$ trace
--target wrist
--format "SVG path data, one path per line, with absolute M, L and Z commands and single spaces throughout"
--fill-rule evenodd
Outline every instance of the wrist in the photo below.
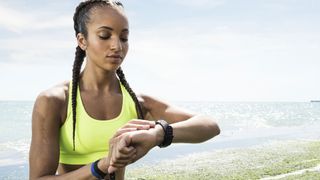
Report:
M 100 170 L 105 173 L 108 173 L 108 169 L 110 165 L 110 162 L 109 157 L 105 157 L 107 158 L 102 158 L 98 163 L 97 165 Z
M 91 172 L 93 176 L 99 179 L 105 179 L 107 177 L 111 180 L 115 180 L 115 172 L 109 173 L 108 174 L 109 162 L 109 158 L 102 158 L 104 159 L 97 160 L 91 164 Z

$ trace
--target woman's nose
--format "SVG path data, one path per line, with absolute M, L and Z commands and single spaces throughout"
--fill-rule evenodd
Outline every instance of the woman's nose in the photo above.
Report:
M 119 38 L 113 38 L 111 42 L 111 50 L 117 51 L 121 51 L 122 50 L 122 46 L 121 42 Z

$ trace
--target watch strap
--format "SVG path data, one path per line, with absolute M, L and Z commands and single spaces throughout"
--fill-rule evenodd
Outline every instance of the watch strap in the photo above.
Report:
M 163 127 L 164 133 L 164 138 L 162 142 L 158 146 L 161 148 L 169 146 L 172 142 L 173 138 L 173 129 L 170 124 L 169 124 L 164 120 L 157 120 L 156 123 L 157 124 L 161 125 L 162 129 Z

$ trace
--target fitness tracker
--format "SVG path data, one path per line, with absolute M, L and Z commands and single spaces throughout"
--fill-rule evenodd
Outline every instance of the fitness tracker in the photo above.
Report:
M 158 145 L 161 149 L 162 148 L 169 146 L 172 142 L 174 136 L 173 135 L 173 130 L 171 126 L 164 120 L 158 120 L 154 123 L 161 125 L 161 126 L 163 128 L 165 135 L 164 133 L 164 138 L 162 143 Z

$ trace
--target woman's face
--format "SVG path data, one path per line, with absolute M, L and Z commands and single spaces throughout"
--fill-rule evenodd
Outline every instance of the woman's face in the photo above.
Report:
M 118 10 L 106 6 L 104 7 L 100 7 L 92 10 L 90 17 L 90 21 L 87 25 L 88 36 L 86 40 L 86 49 L 87 61 L 88 65 L 94 64 L 102 69 L 110 71 L 114 71 L 118 69 L 123 61 L 128 51 L 128 34 L 129 36 L 128 23 L 127 18 Z

